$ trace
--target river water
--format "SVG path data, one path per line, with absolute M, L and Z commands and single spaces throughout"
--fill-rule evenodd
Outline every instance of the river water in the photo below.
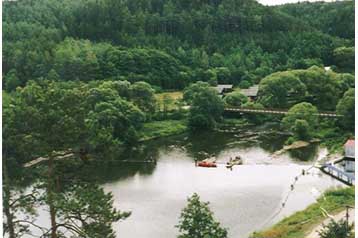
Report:
M 115 200 L 115 206 L 122 210 L 131 211 L 132 215 L 126 220 L 114 225 L 118 237 L 135 238 L 177 237 L 178 231 L 176 225 L 182 209 L 186 204 L 186 198 L 194 193 L 198 193 L 203 201 L 210 201 L 210 207 L 221 224 L 229 229 L 229 237 L 246 238 L 254 231 L 271 225 L 284 217 L 304 208 L 315 201 L 318 196 L 325 190 L 329 188 L 343 186 L 341 183 L 323 174 L 317 169 L 311 169 L 308 175 L 300 176 L 292 192 L 290 186 L 298 175 L 302 174 L 302 169 L 309 169 L 314 161 L 323 157 L 328 153 L 325 149 L 314 146 L 272 158 L 272 152 L 281 148 L 286 137 L 275 133 L 261 136 L 250 136 L 240 139 L 241 133 L 208 133 L 192 136 L 182 136 L 164 139 L 147 144 L 133 153 L 128 153 L 128 159 L 137 160 L 156 159 L 156 163 L 142 163 L 127 165 L 113 163 L 102 169 L 108 179 L 103 186 L 106 191 L 113 193 Z M 194 160 L 204 158 L 209 155 L 218 158 L 219 168 L 205 168 L 195 167 Z M 227 169 L 224 164 L 229 158 L 239 155 L 243 158 L 244 165 L 234 167 L 232 171 Z M 123 167 L 132 169 L 125 176 L 121 175 Z M 282 209 L 282 204 L 286 199 L 285 205 Z
M 317 169 L 310 169 L 308 174 L 301 176 L 302 170 L 311 168 L 313 162 L 322 158 L 328 153 L 325 149 L 314 146 L 281 155 L 276 157 L 272 157 L 273 152 L 281 149 L 287 137 L 274 131 L 268 134 L 263 133 L 268 128 L 253 128 L 249 131 L 240 131 L 236 133 L 204 133 L 171 137 L 145 143 L 117 158 L 128 162 L 116 160 L 106 163 L 101 160 L 95 165 L 91 176 L 102 184 L 103 188 L 114 195 L 114 206 L 123 211 L 132 211 L 131 216 L 125 220 L 113 225 L 118 237 L 129 238 L 169 238 L 178 236 L 178 230 L 175 226 L 178 222 L 181 211 L 186 206 L 186 199 L 194 193 L 198 193 L 203 201 L 208 201 L 216 219 L 225 227 L 229 228 L 229 237 L 246 238 L 253 232 L 269 226 L 286 216 L 303 209 L 315 201 L 318 196 L 326 189 L 344 186 L 343 184 L 322 173 Z M 218 160 L 219 164 L 217 168 L 205 168 L 195 167 L 194 160 L 207 158 L 214 155 Z M 225 161 L 239 154 L 245 163 L 230 170 L 225 167 Z M 41 212 L 40 220 L 48 221 L 48 215 Z M 292 192 L 290 186 L 295 180 L 295 176 L 299 176 Z

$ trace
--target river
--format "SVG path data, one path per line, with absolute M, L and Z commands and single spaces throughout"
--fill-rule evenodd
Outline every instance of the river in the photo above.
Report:
M 317 169 L 311 169 L 308 175 L 299 177 L 292 193 L 290 186 L 303 169 L 310 168 L 314 160 L 324 157 L 327 153 L 325 149 L 314 146 L 272 158 L 272 152 L 281 148 L 286 137 L 277 134 L 239 139 L 240 134 L 208 133 L 189 137 L 183 136 L 164 139 L 153 142 L 136 152 L 134 156 L 129 153 L 128 159 L 154 158 L 158 162 L 154 165 L 147 164 L 129 165 L 133 170 L 129 176 L 116 178 L 117 173 L 123 165 L 112 164 L 103 170 L 111 180 L 103 184 L 105 190 L 113 193 L 115 200 L 115 206 L 123 210 L 133 212 L 127 220 L 114 225 L 118 237 L 139 238 L 177 237 L 178 231 L 176 227 L 181 210 L 186 204 L 186 198 L 194 193 L 198 193 L 203 201 L 210 201 L 210 207 L 221 224 L 229 229 L 229 237 L 246 238 L 254 231 L 269 226 L 286 216 L 303 209 L 313 202 L 325 189 L 344 185 L 323 174 Z M 226 168 L 224 164 L 219 164 L 218 168 L 205 168 L 195 167 L 194 162 L 196 158 L 203 159 L 207 154 L 216 156 L 219 162 L 225 163 L 229 158 L 239 154 L 244 159 L 244 165 L 237 166 L 231 171 Z M 284 208 L 282 209 L 282 202 L 288 198 Z M 303 158 L 308 162 L 302 162 Z
M 286 216 L 303 209 L 315 201 L 318 196 L 325 190 L 330 188 L 346 186 L 313 168 L 304 176 L 300 176 L 303 169 L 307 170 L 315 160 L 322 158 L 328 153 L 326 149 L 314 146 L 281 155 L 277 157 L 272 157 L 272 153 L 282 148 L 283 144 L 288 137 L 274 132 L 268 134 L 254 133 L 268 130 L 265 128 L 254 128 L 249 131 L 240 131 L 236 133 L 203 133 L 192 135 L 184 135 L 161 139 L 141 144 L 137 148 L 127 152 L 120 158 L 131 162 L 121 162 L 117 160 L 107 163 L 100 162 L 95 165 L 92 176 L 101 183 L 105 191 L 113 193 L 115 207 L 123 211 L 132 211 L 131 216 L 125 220 L 113 225 L 118 237 L 129 238 L 166 238 L 178 236 L 178 230 L 175 226 L 178 222 L 181 211 L 185 206 L 187 197 L 197 192 L 203 201 L 210 201 L 210 207 L 221 224 L 229 229 L 229 237 L 246 238 L 253 232 L 273 224 Z M 195 167 L 194 160 L 210 156 L 217 156 L 219 164 L 217 168 L 205 168 Z M 239 154 L 243 159 L 245 165 L 235 166 L 232 171 L 225 167 L 225 161 Z M 292 192 L 290 186 L 295 180 L 295 176 L 299 176 Z M 285 207 L 281 206 L 285 200 Z

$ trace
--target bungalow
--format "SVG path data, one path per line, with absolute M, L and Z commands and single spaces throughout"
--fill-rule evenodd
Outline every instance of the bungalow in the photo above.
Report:
M 259 85 L 254 85 L 252 86 L 247 89 L 241 89 L 240 92 L 247 97 L 252 101 L 256 100 L 257 98 L 259 89 Z
M 344 146 L 345 158 L 345 171 L 348 172 L 355 172 L 355 141 L 354 139 L 350 139 L 349 141 L 348 139 Z
M 225 94 L 233 91 L 233 85 L 231 84 L 218 84 L 215 88 L 217 91 L 219 95 L 223 95 Z

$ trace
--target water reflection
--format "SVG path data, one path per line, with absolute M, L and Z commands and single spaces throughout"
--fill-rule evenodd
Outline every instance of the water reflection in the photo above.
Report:
M 143 143 L 120 154 L 115 154 L 108 158 L 102 158 L 98 156 L 78 170 L 81 176 L 101 183 L 105 190 L 114 194 L 114 205 L 119 209 L 125 211 L 131 211 L 132 215 L 125 221 L 114 225 L 118 237 L 136 238 L 141 237 L 151 238 L 164 237 L 176 237 L 178 232 L 175 226 L 178 222 L 181 209 L 186 205 L 186 198 L 195 192 L 199 193 L 203 201 L 211 201 L 211 207 L 216 217 L 224 226 L 229 228 L 229 237 L 237 237 L 244 238 L 255 230 L 262 229 L 264 225 L 270 225 L 295 211 L 303 209 L 315 201 L 316 197 L 312 195 L 312 189 L 320 192 L 333 186 L 338 186 L 342 184 L 326 176 L 321 174 L 319 170 L 314 170 L 299 180 L 280 215 L 271 220 L 272 215 L 277 212 L 290 189 L 290 185 L 296 176 L 300 174 L 303 169 L 307 169 L 319 153 L 322 158 L 326 152 L 315 145 L 280 156 L 273 158 L 271 153 L 282 148 L 288 136 L 267 128 L 258 128 L 248 131 L 239 131 L 232 133 L 223 133 L 217 132 L 183 135 L 166 138 Z M 223 164 L 219 164 L 218 168 L 210 169 L 195 167 L 193 161 L 197 159 L 203 159 L 209 156 L 216 156 L 219 162 L 224 162 L 229 158 L 238 154 L 244 159 L 244 165 L 235 167 L 231 172 Z M 40 215 L 40 219 L 44 220 L 45 215 Z M 297 163 L 302 160 L 306 161 Z
M 132 149 L 128 149 L 119 155 L 113 155 L 113 158 L 108 159 L 96 157 L 83 171 L 86 176 L 90 175 L 94 181 L 101 183 L 125 179 L 133 176 L 137 174 L 144 175 L 151 175 L 157 166 L 156 162 L 160 157 L 160 151 L 166 148 L 172 149 L 175 148 L 184 152 L 193 160 L 197 159 L 201 160 L 213 156 L 220 158 L 220 154 L 224 153 L 227 158 L 248 148 L 256 147 L 268 153 L 273 153 L 283 147 L 284 143 L 287 139 L 287 136 L 273 131 L 260 132 L 253 130 L 249 132 L 245 131 L 231 133 L 209 132 L 182 135 L 165 138 L 143 143 Z M 288 153 L 290 157 L 298 161 L 309 161 L 313 160 L 317 153 L 318 149 L 318 145 L 312 145 L 306 148 L 295 150 Z M 262 153 L 257 150 L 252 156 Z M 230 153 L 226 152 L 233 151 Z

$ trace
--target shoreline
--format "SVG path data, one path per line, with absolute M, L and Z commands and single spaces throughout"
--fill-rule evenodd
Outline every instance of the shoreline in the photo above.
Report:
M 297 212 L 285 218 L 268 228 L 252 233 L 248 238 L 304 238 L 318 225 L 326 219 L 322 212 L 322 209 L 326 210 L 328 214 L 333 215 L 337 214 L 343 210 L 345 205 L 354 206 L 354 199 L 355 195 L 354 190 L 354 186 L 351 187 L 331 190 L 325 191 L 317 200 L 317 202 L 310 205 L 305 209 Z

